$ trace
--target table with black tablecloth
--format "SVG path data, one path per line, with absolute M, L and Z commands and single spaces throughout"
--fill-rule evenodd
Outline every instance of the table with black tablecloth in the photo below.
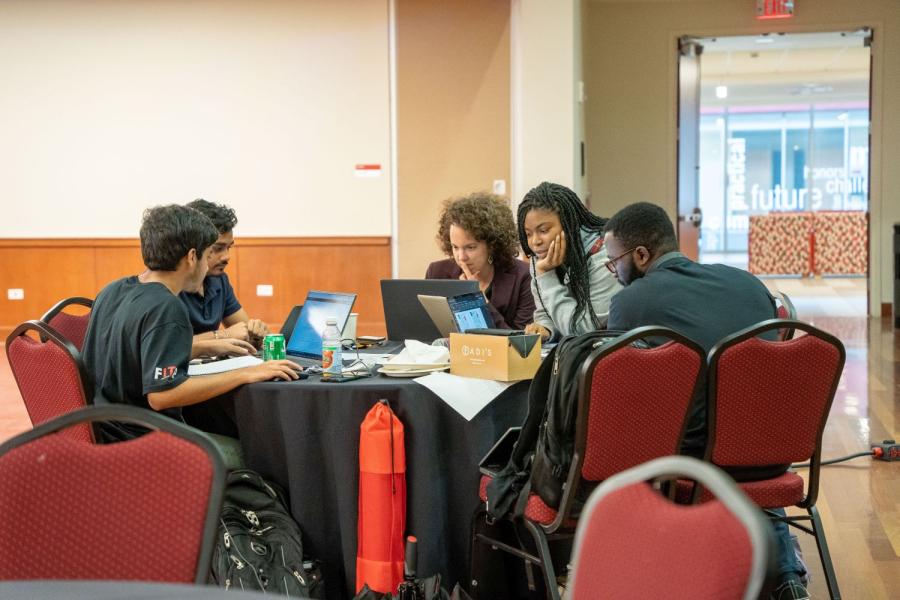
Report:
M 448 587 L 467 576 L 469 523 L 476 504 L 479 479 L 478 462 L 509 427 L 520 425 L 526 416 L 528 381 L 511 385 L 469 422 L 423 385 L 411 379 L 398 379 L 377 375 L 373 378 L 338 384 L 321 382 L 316 376 L 304 381 L 259 383 L 241 387 L 220 400 L 232 404 L 247 466 L 283 486 L 289 495 L 291 512 L 303 530 L 305 551 L 323 562 L 329 600 L 354 596 L 356 572 L 360 426 L 369 410 L 381 399 L 386 399 L 405 428 L 407 503 L 407 534 L 418 537 L 419 575 L 442 574 Z

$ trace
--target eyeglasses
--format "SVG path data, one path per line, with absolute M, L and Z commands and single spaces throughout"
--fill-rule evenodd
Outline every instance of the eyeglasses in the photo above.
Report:
M 605 263 L 605 267 L 616 277 L 618 276 L 617 269 L 615 263 L 619 260 L 634 251 L 639 247 L 635 247 L 611 259 Z M 647 250 L 649 254 L 649 249 L 647 249 Z

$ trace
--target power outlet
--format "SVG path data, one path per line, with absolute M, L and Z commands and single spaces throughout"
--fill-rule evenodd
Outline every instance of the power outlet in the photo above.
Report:
M 257 296 L 264 297 L 269 297 L 273 296 L 273 285 L 264 285 L 260 284 L 262 285 L 257 285 Z
M 872 448 L 875 453 L 874 456 L 875 459 L 889 462 L 900 461 L 900 444 L 897 444 L 894 439 L 889 439 L 880 444 L 873 444 Z
M 502 180 L 493 180 L 493 192 L 495 195 L 506 196 L 506 181 L 501 179 Z
M 12 288 L 8 290 L 8 300 L 24 300 L 24 290 L 19 288 Z

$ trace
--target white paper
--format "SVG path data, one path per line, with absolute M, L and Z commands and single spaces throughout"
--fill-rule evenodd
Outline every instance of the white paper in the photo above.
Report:
M 253 356 L 244 356 L 225 359 L 211 362 L 204 364 L 190 364 L 188 370 L 188 375 L 192 377 L 212 375 L 254 366 L 262 363 L 262 360 Z
M 517 382 L 501 382 L 490 380 L 462 377 L 446 373 L 439 372 L 415 379 L 415 382 L 425 386 L 443 400 L 467 420 L 471 421 L 479 412 L 508 387 Z

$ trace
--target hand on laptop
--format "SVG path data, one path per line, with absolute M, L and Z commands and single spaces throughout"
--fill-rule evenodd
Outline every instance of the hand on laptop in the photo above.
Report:
M 241 340 L 229 338 L 230 339 L 206 340 L 198 341 L 194 342 L 192 347 L 194 356 L 244 356 L 256 354 L 256 349 L 249 343 Z
M 291 361 L 285 360 L 270 360 L 256 366 L 243 369 L 242 372 L 246 373 L 247 379 L 246 383 L 250 383 L 280 379 L 289 381 L 299 379 L 297 372 L 303 370 L 299 365 Z
M 225 335 L 227 338 L 231 338 L 248 342 L 250 341 L 250 336 L 247 322 L 239 322 L 225 329 Z
M 249 341 L 256 346 L 260 347 L 262 341 L 265 336 L 270 333 L 269 327 L 262 321 L 258 319 L 250 319 L 246 324 L 249 335 Z

